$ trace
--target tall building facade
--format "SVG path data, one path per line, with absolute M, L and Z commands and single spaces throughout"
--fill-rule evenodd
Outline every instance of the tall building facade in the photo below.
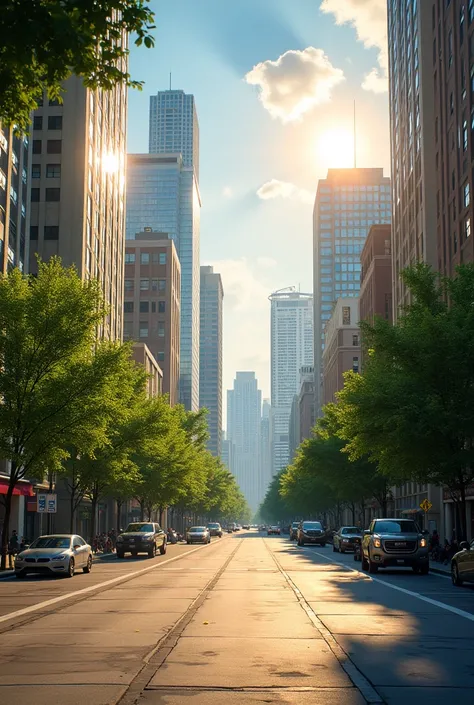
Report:
M 29 235 L 29 202 L 30 198 L 29 179 L 32 143 L 28 135 L 20 137 L 14 135 L 13 128 L 3 127 L 0 122 L 0 272 L 7 273 L 10 269 L 17 267 L 22 271 L 26 270 L 28 263 Z
M 181 333 L 180 356 L 180 400 L 188 410 L 198 411 L 199 405 L 199 356 L 200 298 L 200 265 L 199 261 L 200 215 L 201 204 L 198 184 L 193 168 L 184 166 L 181 154 L 129 154 L 127 161 L 127 204 L 126 239 L 133 239 L 136 233 L 150 228 L 154 231 L 168 233 L 176 247 L 181 265 Z
M 194 95 L 186 94 L 181 90 L 160 91 L 155 95 L 150 97 L 149 126 L 149 153 L 182 153 L 184 167 L 194 167 L 197 180 L 199 180 L 199 127 Z
M 407 3 L 402 0 L 394 0 L 388 3 L 388 31 L 390 95 L 391 158 L 393 219 L 392 226 L 392 267 L 393 309 L 395 320 L 401 305 L 408 303 L 408 294 L 400 275 L 407 266 L 417 261 L 425 261 L 437 269 L 437 211 L 440 207 L 441 192 L 437 194 L 436 175 L 440 157 L 435 137 L 436 131 L 447 134 L 446 125 L 434 118 L 434 63 L 438 50 L 443 54 L 443 45 L 438 47 L 432 37 L 434 2 L 413 2 Z M 458 140 L 455 128 L 452 139 Z
M 382 168 L 363 169 L 329 169 L 327 179 L 319 180 L 313 215 L 313 235 L 314 319 L 315 415 L 321 415 L 322 401 L 322 356 L 324 348 L 324 328 L 331 315 L 335 301 L 340 297 L 358 297 L 360 284 L 360 255 L 370 228 L 374 223 L 391 223 L 391 193 L 390 178 L 384 177 Z
M 289 459 L 289 426 L 293 397 L 299 392 L 300 368 L 305 365 L 313 365 L 313 295 L 301 293 L 291 287 L 272 294 L 269 298 L 271 305 L 271 409 L 272 431 L 272 476 L 288 465 Z
M 359 305 L 359 320 L 373 323 L 376 316 L 392 322 L 392 267 L 391 244 L 391 225 L 373 225 L 370 230 L 361 255 L 361 271 Z
M 60 256 L 65 267 L 74 264 L 82 278 L 96 278 L 100 283 L 109 311 L 102 333 L 104 337 L 113 340 L 121 340 L 123 323 L 123 278 L 125 231 L 125 159 L 127 112 L 127 88 L 120 84 L 108 91 L 86 89 L 79 77 L 70 77 L 66 83 L 63 103 L 45 99 L 33 116 L 31 184 L 30 249 L 30 271 L 35 272 L 37 268 L 36 253 L 45 261 L 56 255 Z
M 180 330 L 181 269 L 175 246 L 166 233 L 143 232 L 137 234 L 135 240 L 126 241 L 124 287 L 124 338 L 146 344 L 163 372 L 163 392 L 169 395 L 169 403 L 174 406 L 179 400 Z
M 213 266 L 201 266 L 200 271 L 200 376 L 199 381 L 200 407 L 205 407 L 209 411 L 207 417 L 209 432 L 208 450 L 218 458 L 221 454 L 222 402 L 223 330 L 223 291 L 221 275 L 213 270 Z
M 263 501 L 269 485 L 272 479 L 272 466 L 271 443 L 271 405 L 269 399 L 263 399 L 262 406 L 262 412 L 260 430 L 260 479 L 261 485 L 260 494 Z
M 256 511 L 262 499 L 260 477 L 259 479 L 260 464 L 261 392 L 258 388 L 258 383 L 254 372 L 237 371 L 233 389 L 227 391 L 227 440 L 234 445 L 234 457 L 231 470 L 252 511 Z
M 360 373 L 361 363 L 361 355 L 359 317 L 359 298 L 350 297 L 338 299 L 331 316 L 325 327 L 325 345 L 323 353 L 323 404 L 331 403 L 336 401 L 336 393 L 341 390 L 344 384 L 343 374 L 350 370 L 356 373 Z

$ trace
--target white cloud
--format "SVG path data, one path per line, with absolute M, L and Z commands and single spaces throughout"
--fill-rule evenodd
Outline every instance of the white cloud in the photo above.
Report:
M 258 197 L 263 200 L 268 200 L 278 198 L 283 198 L 297 201 L 308 204 L 314 204 L 315 195 L 307 190 L 306 189 L 302 189 L 291 183 L 282 181 L 276 179 L 272 179 L 261 186 L 256 192 Z
M 379 68 L 375 68 L 366 76 L 362 85 L 363 89 L 380 93 L 388 90 L 388 52 L 387 29 L 387 0 L 323 0 L 321 7 L 322 12 L 335 15 L 337 25 L 350 24 L 355 28 L 358 40 L 362 42 L 366 48 L 377 48 L 379 52 L 378 60 Z
M 260 99 L 263 105 L 274 118 L 280 118 L 284 123 L 300 119 L 304 114 L 315 106 L 330 101 L 333 88 L 344 80 L 343 70 L 334 67 L 322 50 L 313 47 L 309 47 L 301 51 L 291 50 L 283 54 L 275 61 L 267 60 L 256 65 L 245 77 L 246 82 L 260 87 Z
M 262 256 L 263 257 L 258 257 L 256 261 L 259 266 L 263 268 L 268 269 L 275 267 L 277 265 L 277 261 L 274 259 L 275 258 Z
M 232 188 L 228 186 L 226 186 L 223 188 L 222 195 L 227 198 L 232 198 L 233 194 Z

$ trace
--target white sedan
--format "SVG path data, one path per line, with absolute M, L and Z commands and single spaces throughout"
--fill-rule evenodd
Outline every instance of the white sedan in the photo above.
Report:
M 92 566 L 92 548 L 80 536 L 67 534 L 41 536 L 32 543 L 29 548 L 22 551 L 15 557 L 15 573 L 18 578 L 24 578 L 28 573 L 64 575 L 72 578 L 77 569 L 82 569 L 84 573 L 90 573 Z

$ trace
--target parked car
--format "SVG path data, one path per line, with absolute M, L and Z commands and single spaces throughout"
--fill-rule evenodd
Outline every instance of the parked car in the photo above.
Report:
M 267 529 L 267 535 L 279 535 L 281 534 L 281 530 L 279 526 L 273 525 L 275 526 L 269 526 Z
M 203 543 L 207 544 L 211 543 L 211 537 L 210 532 L 208 528 L 204 526 L 196 526 L 188 528 L 186 536 L 187 544 L 198 543 Z
M 221 523 L 208 523 L 207 528 L 209 529 L 210 535 L 211 536 L 218 536 L 220 539 L 222 536 L 222 528 L 220 524 Z
M 167 538 L 165 533 L 158 523 L 151 522 L 133 522 L 117 537 L 116 548 L 117 558 L 124 558 L 126 553 L 131 553 L 133 557 L 141 553 L 146 553 L 148 557 L 153 558 L 159 549 L 160 554 L 165 555 L 167 548 Z
M 245 530 L 250 530 L 251 526 L 250 528 L 250 525 L 245 524 L 242 528 Z
M 343 553 L 347 551 L 354 551 L 356 542 L 355 539 L 361 536 L 361 531 L 358 527 L 350 526 L 340 527 L 338 532 L 334 533 L 333 538 L 333 551 Z
M 362 540 L 362 568 L 372 573 L 376 573 L 380 567 L 406 566 L 412 568 L 415 573 L 428 574 L 429 570 L 429 552 L 427 535 L 421 532 L 416 522 L 410 519 L 386 518 L 372 520 L 369 529 L 365 531 Z
M 300 523 L 299 521 L 294 521 L 296 522 L 292 522 L 290 529 L 290 540 L 292 541 L 297 539 L 298 531 L 298 530 Z
M 25 578 L 28 573 L 64 575 L 73 577 L 76 569 L 82 569 L 84 573 L 90 573 L 92 566 L 92 548 L 82 537 L 72 534 L 43 535 L 37 539 L 26 549 L 19 552 L 15 558 L 15 574 L 17 578 Z
M 451 569 L 452 581 L 455 586 L 460 586 L 465 582 L 474 583 L 474 540 L 472 540 L 470 545 L 465 541 L 461 542 L 459 546 L 461 550 L 454 555 L 451 561 Z
M 326 542 L 326 533 L 320 521 L 302 521 L 299 526 L 297 536 L 297 543 L 299 546 L 303 546 L 308 543 L 321 545 L 320 546 L 325 548 Z

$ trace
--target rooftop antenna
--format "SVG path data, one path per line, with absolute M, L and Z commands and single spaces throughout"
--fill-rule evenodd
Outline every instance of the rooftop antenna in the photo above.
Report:
M 354 153 L 354 169 L 358 168 L 357 167 L 356 134 L 356 102 L 354 98 L 353 115 L 353 131 Z
M 169 78 L 169 89 L 171 92 L 172 88 L 172 74 L 170 71 Z

